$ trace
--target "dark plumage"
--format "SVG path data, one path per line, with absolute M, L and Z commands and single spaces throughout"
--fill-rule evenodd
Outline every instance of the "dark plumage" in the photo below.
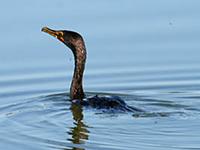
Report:
M 83 89 L 83 83 L 82 85 L 84 71 L 85 67 L 86 57 L 86 49 L 84 41 L 82 37 L 79 33 L 71 31 L 63 30 L 53 30 L 46 27 L 45 27 L 41 29 L 43 30 L 42 31 L 47 33 L 57 38 L 58 39 L 68 47 L 71 49 L 74 55 L 75 66 L 74 71 L 73 78 L 71 83 L 70 92 L 70 97 L 73 103 L 76 104 L 80 104 L 84 106 L 90 106 L 99 109 L 101 108 L 106 109 L 111 109 L 109 108 L 115 109 L 119 109 L 123 111 L 142 111 L 142 110 L 129 106 L 119 97 L 115 96 L 111 97 L 102 97 L 96 96 L 89 98 L 84 99 L 85 95 Z

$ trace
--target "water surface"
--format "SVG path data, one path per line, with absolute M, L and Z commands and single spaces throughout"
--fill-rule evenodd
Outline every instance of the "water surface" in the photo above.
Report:
M 48 150 L 52 149 L 95 150 L 147 150 L 151 149 L 165 150 L 200 149 L 199 139 L 200 131 L 199 125 L 200 111 L 200 69 L 199 48 L 200 31 L 199 10 L 200 2 L 196 1 L 176 0 L 163 1 L 155 0 L 147 2 L 143 0 L 139 2 L 131 0 L 125 1 L 102 1 L 96 2 L 89 0 L 82 2 L 75 1 L 69 2 L 62 0 L 57 2 L 41 1 L 10 1 L 2 2 L 0 12 L 1 21 L 0 68 L 0 127 L 0 149 L 16 150 L 27 149 L 34 149 Z M 48 26 L 55 29 L 65 29 L 76 30 L 84 36 L 88 53 L 84 83 L 84 87 L 87 95 L 118 95 L 130 105 L 146 110 L 146 113 L 123 113 L 72 106 L 69 101 L 69 89 L 73 68 L 73 57 L 71 51 L 57 40 L 45 34 L 40 31 L 43 26 Z

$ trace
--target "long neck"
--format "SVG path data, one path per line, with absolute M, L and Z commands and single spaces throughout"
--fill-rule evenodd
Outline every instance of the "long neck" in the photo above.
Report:
M 74 48 L 73 52 L 75 60 L 75 65 L 73 77 L 70 89 L 70 98 L 73 99 L 83 99 L 85 96 L 83 89 L 83 75 L 85 66 L 86 58 L 86 50 L 83 42 L 82 46 L 77 46 L 79 47 Z

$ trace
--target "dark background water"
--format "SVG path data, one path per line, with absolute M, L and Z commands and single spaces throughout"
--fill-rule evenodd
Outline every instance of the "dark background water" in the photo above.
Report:
M 149 1 L 135 1 L 131 0 L 123 1 L 66 1 L 62 0 L 58 1 L 12 1 L 8 0 L 1 3 L 0 8 L 1 27 L 0 46 L 0 119 L 0 149 L 107 149 L 111 150 L 122 149 L 139 149 L 143 150 L 148 149 L 176 149 L 200 149 L 199 138 L 200 130 L 199 126 L 200 86 L 200 46 L 199 42 L 200 36 L 200 20 L 199 1 L 177 0 L 161 1 L 157 0 Z M 71 51 L 57 40 L 39 31 L 44 25 L 56 29 L 65 29 L 78 31 L 82 34 L 85 40 L 88 53 L 84 83 L 85 91 L 91 95 L 99 94 L 108 95 L 120 95 L 128 104 L 148 110 L 146 114 L 108 113 L 103 113 L 99 110 L 70 108 L 68 94 L 73 68 L 73 57 Z

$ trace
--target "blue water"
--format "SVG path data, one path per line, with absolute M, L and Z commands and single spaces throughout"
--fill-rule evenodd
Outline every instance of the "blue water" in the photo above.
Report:
M 13 150 L 29 149 L 33 150 L 37 149 L 46 150 L 54 149 L 89 150 L 181 150 L 195 150 L 200 149 L 200 129 L 199 125 L 200 111 L 200 42 L 200 19 L 200 1 L 172 0 L 165 1 L 153 0 L 148 2 L 143 0 L 137 1 L 133 0 L 121 1 L 107 0 L 99 1 L 68 1 L 63 0 L 57 1 L 24 1 L 8 1 L 1 2 L 0 9 L 1 26 L 0 31 L 0 89 L 0 149 Z M 146 113 L 116 113 L 86 108 L 72 108 L 69 99 L 69 89 L 73 68 L 73 56 L 70 50 L 54 38 L 41 32 L 43 25 L 55 29 L 63 29 L 74 30 L 82 34 L 85 40 L 88 54 L 84 82 L 84 87 L 87 95 L 118 95 L 130 105 L 146 110 Z

